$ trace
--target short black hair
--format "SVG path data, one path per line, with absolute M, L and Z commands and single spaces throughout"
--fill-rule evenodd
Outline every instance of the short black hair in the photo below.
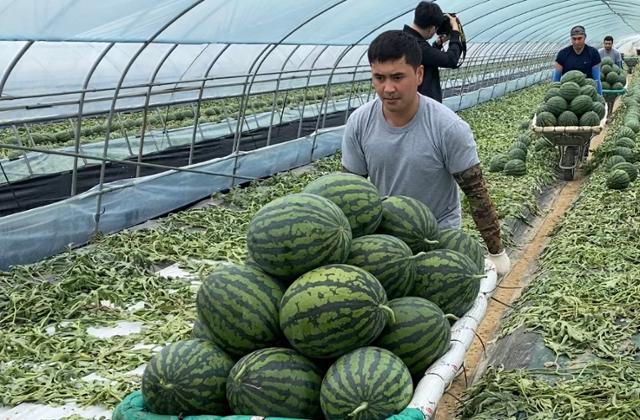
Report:
M 434 26 L 437 28 L 443 23 L 444 19 L 444 15 L 439 5 L 433 2 L 421 1 L 417 6 L 414 13 L 414 24 L 421 28 L 425 29 L 430 26 Z
M 368 50 L 368 58 L 370 64 L 378 62 L 380 63 L 397 60 L 404 57 L 405 61 L 415 69 L 421 65 L 422 55 L 420 47 L 416 39 L 410 35 L 400 30 L 388 30 L 378 35 L 370 44 Z
M 613 42 L 614 40 L 612 36 L 608 35 L 606 37 L 605 35 L 604 41 L 609 41 Z

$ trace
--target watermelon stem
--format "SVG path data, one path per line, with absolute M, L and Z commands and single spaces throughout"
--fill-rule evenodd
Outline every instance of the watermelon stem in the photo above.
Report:
M 235 374 L 234 379 L 234 381 L 238 381 L 245 371 L 246 369 L 246 364 L 244 365 L 242 365 L 239 371 Z
M 426 254 L 426 252 L 422 251 L 418 253 L 417 254 L 399 258 L 391 261 L 390 263 L 395 263 L 403 261 L 415 259 L 420 256 Z
M 353 411 L 349 414 L 348 413 L 348 417 L 353 417 L 357 415 L 359 413 L 367 409 L 368 407 L 368 402 L 363 402 Z
M 439 243 L 439 241 L 435 240 L 430 240 L 426 238 L 422 240 L 424 241 L 424 242 L 429 245 L 435 245 Z
M 445 314 L 445 318 L 448 320 L 452 320 L 456 321 L 459 320 L 459 317 L 451 313 L 447 313 L 449 314 Z
M 380 308 L 386 311 L 389 315 L 389 319 L 392 324 L 396 322 L 395 315 L 393 311 L 389 306 L 385 305 L 379 305 Z

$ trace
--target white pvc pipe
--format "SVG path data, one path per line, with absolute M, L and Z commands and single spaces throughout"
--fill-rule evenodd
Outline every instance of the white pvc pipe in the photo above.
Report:
M 448 351 L 431 365 L 417 385 L 409 407 L 419 409 L 427 420 L 432 419 L 439 401 L 447 388 L 456 376 L 464 362 L 465 355 L 473 341 L 477 330 L 486 313 L 489 299 L 496 289 L 497 277 L 495 266 L 485 259 L 485 269 L 486 277 L 482 279 L 479 293 L 474 304 L 471 309 L 452 326 L 451 333 L 450 347 Z

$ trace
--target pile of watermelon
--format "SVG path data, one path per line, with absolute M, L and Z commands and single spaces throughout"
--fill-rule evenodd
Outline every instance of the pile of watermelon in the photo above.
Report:
M 637 179 L 640 168 L 640 145 L 637 140 L 638 135 L 640 132 L 640 84 L 636 84 L 630 94 L 623 99 L 625 106 L 625 113 L 622 126 L 617 127 L 613 135 L 608 139 L 603 148 L 603 153 L 606 153 L 608 157 L 605 163 L 608 174 L 606 182 L 609 189 L 613 189 L 620 190 L 625 189 Z
M 477 241 L 459 230 L 440 230 L 430 209 L 415 199 L 402 196 L 380 197 L 374 185 L 360 176 L 333 172 L 312 182 L 301 192 L 273 200 L 256 213 L 247 231 L 248 260 L 244 263 L 224 263 L 204 280 L 197 294 L 197 317 L 191 339 L 168 345 L 148 363 L 141 383 L 146 411 L 163 415 L 229 414 L 303 418 L 352 419 L 383 419 L 403 410 L 411 400 L 415 384 L 431 364 L 448 350 L 450 342 L 450 319 L 464 315 L 476 301 L 484 271 L 484 251 Z
M 615 64 L 611 58 L 607 57 L 602 60 L 601 65 L 601 81 L 603 90 L 620 90 L 624 88 L 626 83 L 626 72 L 620 67 Z
M 517 139 L 506 153 L 498 153 L 493 156 L 489 163 L 489 168 L 490 172 L 503 172 L 507 175 L 517 177 L 525 175 L 527 171 L 526 163 L 529 147 L 533 142 L 532 132 L 526 131 L 518 135 Z
M 545 95 L 545 102 L 541 105 L 536 114 L 536 125 L 540 127 L 551 126 L 598 126 L 605 113 L 605 99 L 597 93 L 596 81 L 585 77 L 584 73 L 577 70 L 571 70 L 564 74 L 559 82 L 553 82 Z
M 632 73 L 634 69 L 638 62 L 638 58 L 640 58 L 636 55 L 630 56 L 629 55 L 625 55 L 623 59 L 624 63 L 627 67 L 628 73 Z

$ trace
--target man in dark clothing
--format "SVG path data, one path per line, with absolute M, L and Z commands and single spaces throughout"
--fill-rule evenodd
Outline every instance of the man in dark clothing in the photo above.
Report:
M 602 89 L 600 65 L 601 61 L 600 55 L 597 49 L 586 44 L 586 32 L 584 26 L 578 25 L 570 29 L 571 45 L 560 50 L 557 55 L 552 78 L 553 81 L 560 81 L 562 75 L 572 70 L 577 70 L 583 72 L 587 78 L 591 78 L 595 81 L 598 94 L 602 94 Z M 590 139 L 584 148 L 584 158 L 588 156 L 590 144 Z
M 414 20 L 412 24 L 404 26 L 403 31 L 417 39 L 422 51 L 422 64 L 424 68 L 424 78 L 418 89 L 419 93 L 441 102 L 443 98 L 440 83 L 439 67 L 456 68 L 462 49 L 458 22 L 455 17 L 443 14 L 442 9 L 434 2 L 421 1 L 414 11 Z M 449 18 L 452 29 L 450 38 L 441 34 L 432 46 L 427 40 L 433 37 L 445 18 Z M 449 46 L 447 51 L 442 51 L 442 45 L 449 39 Z
M 573 27 L 570 32 L 571 38 L 571 45 L 560 50 L 557 54 L 553 76 L 553 81 L 559 81 L 562 75 L 571 70 L 578 70 L 585 74 L 586 77 L 591 78 L 596 82 L 598 93 L 602 94 L 602 88 L 600 76 L 600 67 L 601 59 L 598 50 L 586 44 L 586 32 L 583 26 L 578 25 Z

